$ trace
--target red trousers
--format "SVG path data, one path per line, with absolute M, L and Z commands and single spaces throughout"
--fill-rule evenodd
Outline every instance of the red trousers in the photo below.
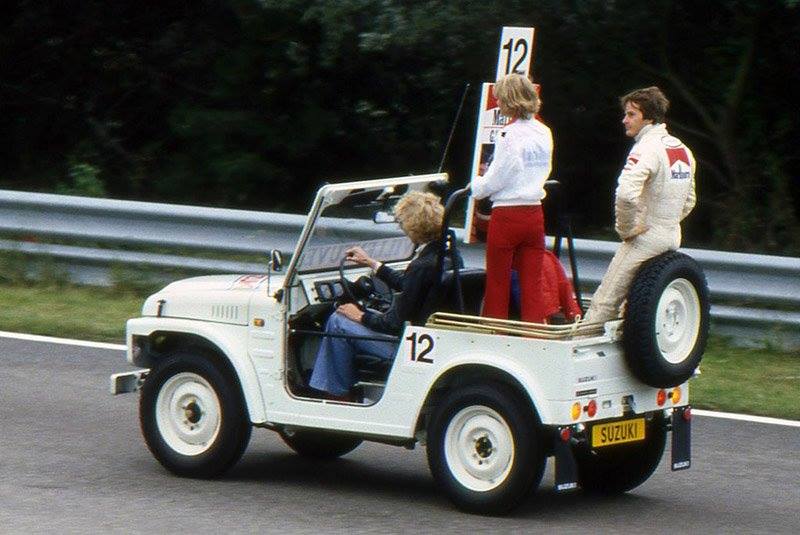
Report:
M 543 257 L 545 252 L 544 233 L 544 218 L 541 206 L 511 206 L 493 208 L 489 224 L 486 249 L 486 283 L 482 316 L 507 319 L 509 310 L 510 287 L 512 264 L 518 270 L 521 294 L 521 320 L 531 322 L 544 323 L 547 313 L 545 304 L 541 298 Z

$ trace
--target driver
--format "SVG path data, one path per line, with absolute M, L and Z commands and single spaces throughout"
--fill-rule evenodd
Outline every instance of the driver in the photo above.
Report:
M 399 335 L 406 320 L 418 325 L 425 321 L 427 312 L 433 308 L 436 292 L 430 291 L 436 285 L 438 252 L 441 248 L 441 234 L 444 210 L 439 198 L 433 194 L 414 191 L 406 194 L 397 203 L 394 210 L 395 217 L 401 229 L 417 247 L 416 255 L 403 272 L 399 272 L 370 257 L 361 247 L 353 247 L 346 252 L 348 259 L 360 265 L 371 267 L 375 275 L 386 283 L 391 289 L 401 292 L 394 300 L 389 310 L 384 313 L 361 309 L 355 304 L 349 303 L 339 306 L 326 322 L 325 333 L 364 336 Z M 346 401 L 353 401 L 350 391 L 355 381 L 353 361 L 356 354 L 368 354 L 384 359 L 391 359 L 396 353 L 396 342 L 323 336 L 309 384 L 312 388 L 323 391 L 331 398 Z

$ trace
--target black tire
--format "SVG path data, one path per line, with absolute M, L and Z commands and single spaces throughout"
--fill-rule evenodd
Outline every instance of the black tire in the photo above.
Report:
M 544 470 L 545 458 L 539 434 L 540 423 L 529 402 L 524 401 L 509 387 L 501 383 L 488 383 L 463 386 L 448 392 L 435 409 L 429 420 L 427 430 L 427 458 L 433 477 L 454 504 L 463 511 L 480 514 L 497 515 L 505 513 L 517 506 L 539 485 Z
M 352 451 L 362 443 L 362 439 L 356 437 L 324 431 L 303 429 L 289 431 L 283 430 L 279 432 L 282 439 L 291 449 L 301 456 L 319 459 L 332 459 L 340 457 Z
M 710 321 L 710 304 L 708 287 L 703 271 L 693 259 L 682 253 L 668 252 L 654 258 L 645 263 L 634 278 L 628 294 L 624 325 L 623 344 L 626 361 L 634 375 L 648 385 L 659 388 L 666 388 L 678 385 L 689 379 L 701 361 L 706 345 Z
M 659 413 L 646 423 L 645 440 L 636 442 L 598 448 L 593 450 L 586 445 L 576 446 L 574 450 L 578 473 L 578 482 L 583 490 L 590 493 L 607 494 L 619 494 L 629 491 L 645 482 L 658 467 L 664 451 L 666 440 L 666 428 L 662 414 Z M 588 434 L 591 436 L 591 427 Z
M 216 364 L 209 355 L 200 350 L 188 349 L 175 352 L 157 363 L 142 387 L 140 399 L 140 425 L 146 444 L 156 459 L 171 472 L 183 477 L 210 478 L 222 474 L 240 459 L 249 441 L 252 427 L 237 382 Z

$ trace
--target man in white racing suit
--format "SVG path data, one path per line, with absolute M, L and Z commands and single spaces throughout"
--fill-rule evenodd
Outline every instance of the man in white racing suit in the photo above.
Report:
M 658 87 L 649 87 L 631 92 L 619 99 L 624 111 L 623 123 L 626 135 L 636 140 L 629 154 L 625 165 L 619 177 L 615 197 L 615 229 L 623 242 L 618 249 L 594 296 L 585 317 L 586 322 L 602 322 L 620 317 L 620 309 L 635 274 L 645 261 L 667 251 L 677 249 L 681 242 L 680 222 L 690 213 L 696 203 L 694 179 L 696 163 L 692 153 L 681 141 L 668 133 L 663 119 L 670 103 Z

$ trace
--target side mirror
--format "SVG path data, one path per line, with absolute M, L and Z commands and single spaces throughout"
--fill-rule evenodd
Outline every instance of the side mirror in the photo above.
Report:
M 270 253 L 270 258 L 269 267 L 271 271 L 280 272 L 282 268 L 283 264 L 282 255 L 280 251 L 276 249 L 272 249 Z

